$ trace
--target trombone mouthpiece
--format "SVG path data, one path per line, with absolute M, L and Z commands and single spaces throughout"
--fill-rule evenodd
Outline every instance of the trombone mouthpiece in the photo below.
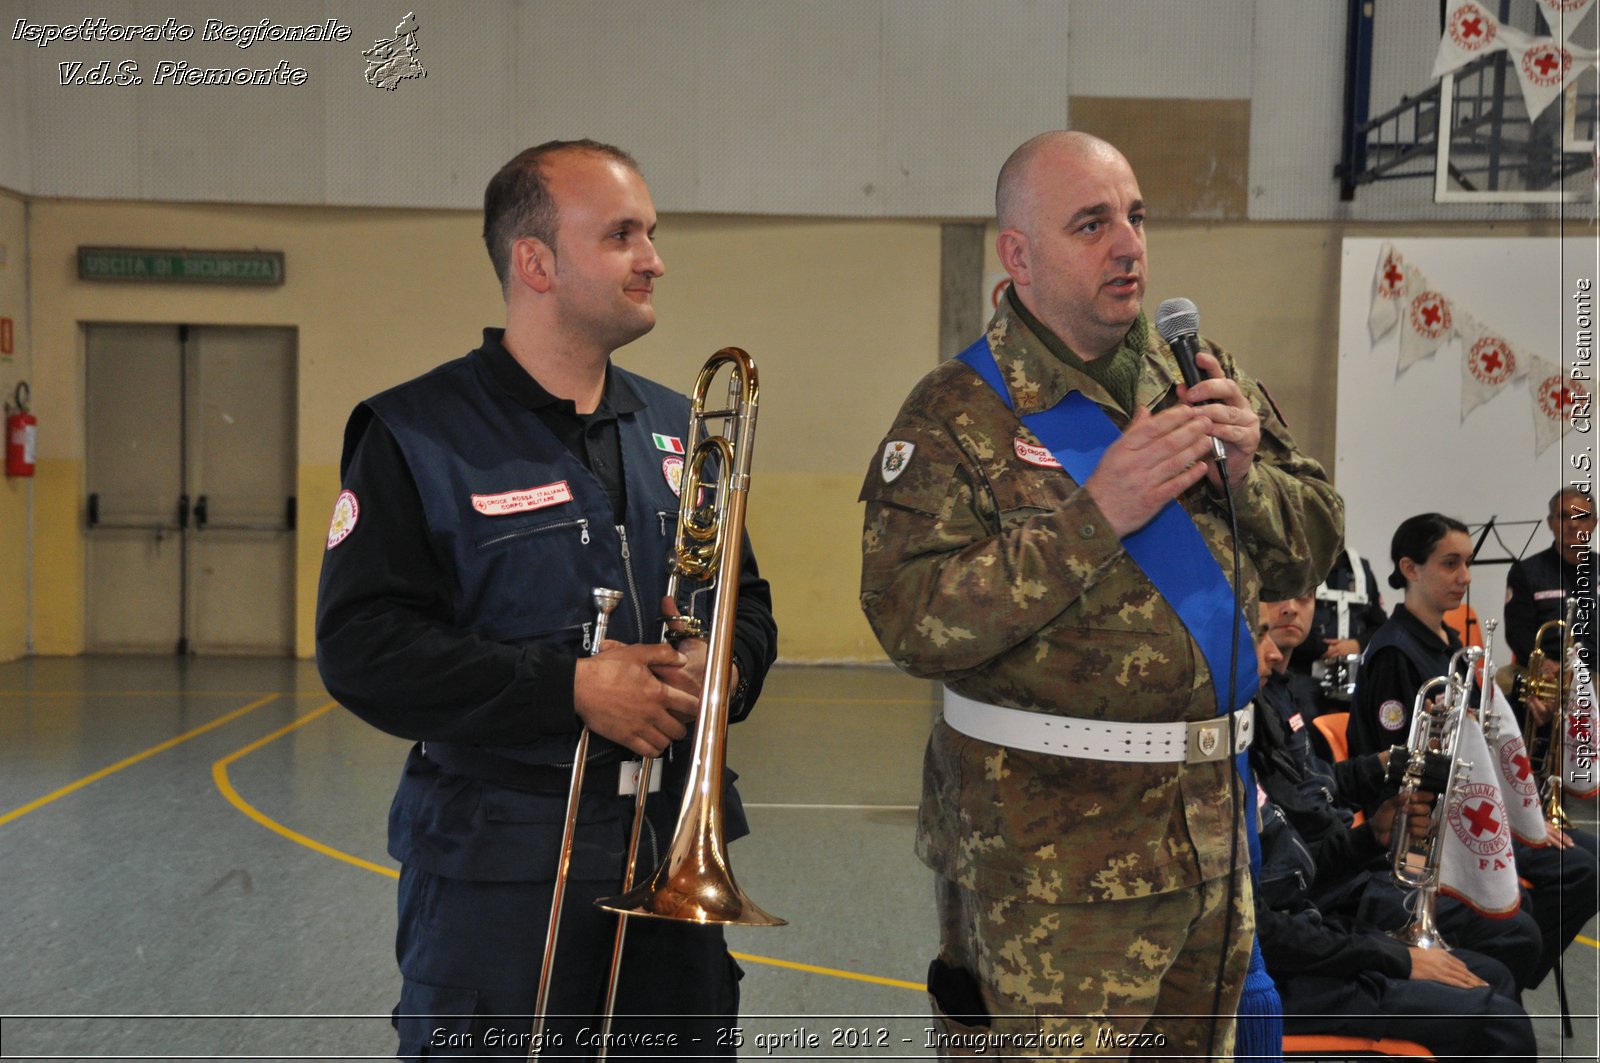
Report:
M 619 604 L 623 597 L 623 592 L 609 588 L 597 587 L 592 590 L 592 600 L 596 609 L 602 613 L 609 614 Z

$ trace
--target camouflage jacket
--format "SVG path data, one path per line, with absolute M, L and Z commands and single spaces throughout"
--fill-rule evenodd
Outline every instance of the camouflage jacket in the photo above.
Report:
M 981 701 L 1063 716 L 1145 722 L 1196 721 L 1214 716 L 1218 708 L 1206 663 L 1174 611 L 1127 554 L 1086 490 L 1058 468 L 1042 465 L 1037 439 L 1018 421 L 1079 389 L 1122 427 L 1127 419 L 1103 388 L 1053 355 L 1004 302 L 986 332 L 1017 412 L 965 365 L 952 359 L 927 375 L 910 394 L 866 475 L 861 604 L 883 647 L 897 666 Z M 1049 756 L 992 745 L 954 731 L 939 720 L 926 752 L 917 853 L 932 869 L 968 887 L 1055 903 L 1140 896 L 1181 888 L 1226 873 L 1235 821 L 1230 809 L 1229 761 L 1198 765 L 1113 763 Z M 1236 374 L 1231 356 L 1210 346 L 1261 418 L 1261 443 L 1237 497 L 1245 613 L 1252 618 L 1261 593 L 1274 600 L 1309 592 L 1320 583 L 1341 546 L 1343 505 L 1319 464 L 1299 452 L 1275 409 L 1256 383 Z M 1180 499 L 1230 580 L 1233 562 L 1225 507 L 1204 480 Z M 1138 403 L 1154 410 L 1176 402 L 1177 363 L 1152 328 L 1136 392 Z

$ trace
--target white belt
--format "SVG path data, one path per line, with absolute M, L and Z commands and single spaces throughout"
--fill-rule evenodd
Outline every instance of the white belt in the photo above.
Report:
M 1107 761 L 1159 763 L 1199 763 L 1220 760 L 1227 756 L 1229 716 L 1219 716 L 1205 721 L 1150 724 L 1113 722 L 1063 717 L 976 702 L 945 688 L 943 717 L 952 728 L 976 739 L 1008 747 L 1060 756 Z M 1234 753 L 1244 752 L 1253 738 L 1253 706 L 1247 705 L 1231 715 L 1237 723 Z

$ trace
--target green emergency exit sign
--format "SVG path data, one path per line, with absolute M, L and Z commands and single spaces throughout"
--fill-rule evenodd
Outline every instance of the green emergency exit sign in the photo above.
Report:
M 284 278 L 284 253 L 272 251 L 220 251 L 171 249 L 80 247 L 77 253 L 79 279 L 89 281 L 119 281 L 248 285 L 281 285 Z

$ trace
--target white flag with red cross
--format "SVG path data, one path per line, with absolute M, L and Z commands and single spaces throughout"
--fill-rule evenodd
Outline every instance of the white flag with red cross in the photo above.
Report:
M 1540 845 L 1546 841 L 1546 825 L 1539 792 L 1539 780 L 1529 757 L 1525 742 L 1509 703 L 1497 683 L 1491 684 L 1492 700 L 1483 714 L 1483 732 L 1499 784 L 1501 797 L 1508 816 L 1510 830 L 1516 839 L 1527 844 Z
M 1586 799 L 1600 795 L 1600 785 L 1595 766 L 1595 718 L 1596 712 L 1595 691 L 1590 670 L 1581 660 L 1576 660 L 1572 669 L 1574 689 L 1569 699 L 1565 724 L 1563 754 L 1563 794 Z
M 1450 299 L 1442 293 L 1427 286 L 1419 271 L 1412 270 L 1413 285 L 1409 296 L 1402 301 L 1400 336 L 1397 375 L 1419 360 L 1431 356 L 1451 338 L 1456 328 L 1455 312 Z
M 1461 340 L 1462 356 L 1462 392 L 1461 417 L 1463 421 L 1470 412 L 1500 394 L 1513 380 L 1525 374 L 1525 367 L 1508 341 L 1488 328 L 1469 314 L 1457 309 L 1456 331 Z
M 1537 0 L 1544 14 L 1547 24 L 1559 39 L 1566 40 L 1576 31 L 1596 0 Z
M 1453 896 L 1482 914 L 1504 917 L 1520 909 L 1520 896 L 1509 822 L 1483 732 L 1474 718 L 1464 717 L 1456 754 L 1459 762 L 1454 793 L 1441 796 L 1444 820 L 1441 824 L 1440 892 Z
M 1575 417 L 1587 425 L 1591 412 L 1591 395 L 1585 382 L 1569 379 L 1560 366 L 1529 353 L 1526 358 L 1535 436 L 1535 455 L 1539 455 L 1560 439 L 1573 425 Z
M 1374 275 L 1368 321 L 1370 339 L 1373 345 L 1394 328 L 1400 319 L 1401 308 L 1411 291 L 1416 272 L 1394 248 L 1392 244 L 1385 242 L 1381 245 Z
M 1507 46 L 1519 79 L 1529 120 L 1536 118 L 1586 70 L 1596 64 L 1596 53 L 1552 38 L 1534 38 L 1525 43 L 1511 42 Z
M 1501 25 L 1485 6 L 1475 0 L 1448 0 L 1444 27 L 1431 76 L 1436 79 L 1483 55 L 1506 49 L 1508 37 L 1526 40 L 1526 35 Z

